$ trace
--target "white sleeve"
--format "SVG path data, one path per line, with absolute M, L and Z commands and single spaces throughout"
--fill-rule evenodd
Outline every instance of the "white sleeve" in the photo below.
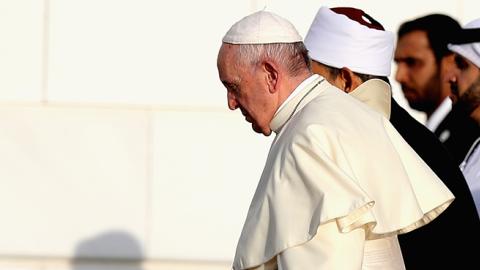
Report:
M 365 236 L 365 232 L 363 228 L 359 228 L 347 233 L 341 233 L 338 229 L 337 225 L 335 221 L 331 221 L 318 227 L 317 234 L 310 241 L 298 246 L 286 249 L 277 255 L 278 270 L 293 270 L 297 269 L 308 270 L 320 270 L 324 269 L 347 270 L 358 270 L 362 269 L 362 263 L 364 252 Z
M 365 241 L 363 265 L 363 269 L 368 270 L 405 270 L 404 262 L 397 236 L 396 235 L 378 239 Z

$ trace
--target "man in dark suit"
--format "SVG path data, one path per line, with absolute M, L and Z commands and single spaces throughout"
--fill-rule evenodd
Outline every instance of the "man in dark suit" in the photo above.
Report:
M 425 112 L 427 116 L 426 126 L 438 137 L 452 157 L 456 164 L 460 165 L 473 142 L 478 137 L 477 124 L 468 117 L 468 113 L 459 105 L 451 105 L 450 94 L 450 85 L 445 77 L 450 67 L 454 65 L 454 54 L 446 47 L 455 37 L 461 28 L 460 24 L 452 17 L 442 14 L 431 14 L 405 22 L 399 27 L 397 44 L 395 52 L 395 60 L 397 64 L 396 79 L 401 85 L 404 94 L 410 106 L 414 109 Z
M 429 14 L 403 23 L 399 27 L 394 59 L 397 64 L 395 79 L 400 83 L 403 93 L 411 108 L 420 111 L 425 112 L 427 119 L 425 124 L 432 132 L 436 130 L 439 124 L 451 109 L 450 88 L 447 81 L 442 80 L 446 69 L 453 64 L 453 54 L 447 47 L 448 43 L 455 34 L 460 28 L 460 24 L 453 18 L 447 15 L 441 14 Z
M 471 146 L 478 137 L 480 137 L 480 131 L 478 123 L 473 120 L 470 116 L 470 112 L 465 107 L 460 104 L 454 104 L 451 111 L 446 116 L 434 132 L 437 137 L 440 138 L 444 145 L 451 155 L 456 164 L 460 165 L 465 158 Z
M 407 142 L 441 179 L 456 197 L 451 206 L 429 225 L 398 237 L 407 269 L 442 269 L 447 265 L 474 265 L 478 263 L 476 251 L 465 247 L 467 242 L 476 246 L 480 241 L 480 222 L 472 197 L 462 173 L 440 142 L 427 128 L 417 121 L 392 98 L 389 82 L 387 77 L 390 73 L 391 59 L 393 52 L 393 34 L 384 30 L 382 25 L 360 10 L 352 8 L 332 8 L 338 15 L 338 21 L 330 25 L 320 17 L 315 19 L 305 39 L 305 44 L 310 53 L 313 71 L 325 77 L 329 82 L 365 103 L 389 119 L 393 125 Z M 343 43 L 334 43 L 331 39 L 338 39 Z M 338 53 L 344 47 L 346 48 L 339 57 Z

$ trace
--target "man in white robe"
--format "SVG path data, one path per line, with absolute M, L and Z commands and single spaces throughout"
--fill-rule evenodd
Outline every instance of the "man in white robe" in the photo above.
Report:
M 474 197 L 477 210 L 480 216 L 480 119 L 480 18 L 467 23 L 455 41 L 448 45 L 449 49 L 455 53 L 455 66 L 449 68 L 449 79 L 452 90 L 452 97 L 454 104 L 463 109 L 468 117 L 478 124 L 474 130 L 469 130 L 472 134 L 476 134 L 476 140 L 474 141 L 460 166 L 466 178 L 471 191 Z
M 433 133 L 417 121 L 392 98 L 391 89 L 388 78 L 390 74 L 394 44 L 394 33 L 385 30 L 380 23 L 362 10 L 349 7 L 333 8 L 321 7 L 315 17 L 305 38 L 305 44 L 312 59 L 312 68 L 313 72 L 325 77 L 330 83 L 366 104 L 387 118 L 406 141 L 454 194 L 456 199 L 452 204 L 434 223 L 419 230 L 398 236 L 403 258 L 407 269 L 440 269 L 447 265 L 477 265 L 476 250 L 450 249 L 449 246 L 476 245 L 480 240 L 480 220 L 475 208 L 475 204 L 466 181 L 458 167 Z
M 442 213 L 454 199 L 453 195 L 393 128 L 387 119 L 359 101 L 339 91 L 322 77 L 312 74 L 309 68 L 309 58 L 301 37 L 290 22 L 272 12 L 260 11 L 247 16 L 233 25 L 223 38 L 217 61 L 219 76 L 227 91 L 227 100 L 230 110 L 239 109 L 255 131 L 268 136 L 273 131 L 276 135 L 267 158 L 266 164 L 255 193 L 239 240 L 232 269 L 405 269 L 398 244 L 390 239 L 397 234 L 409 232 L 425 225 Z M 376 249 L 368 243 L 381 238 L 392 245 L 387 248 L 391 256 L 383 256 L 384 260 L 365 267 L 365 261 L 372 259 L 365 256 L 365 249 Z M 381 157 L 372 161 L 371 156 Z

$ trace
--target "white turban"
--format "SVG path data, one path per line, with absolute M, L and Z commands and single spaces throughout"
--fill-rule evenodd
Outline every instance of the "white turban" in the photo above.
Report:
M 223 38 L 222 41 L 226 43 L 235 44 L 259 44 L 282 43 L 288 43 L 301 42 L 302 38 L 298 33 L 295 27 L 287 20 L 273 13 L 265 11 L 259 11 L 245 17 L 233 25 Z
M 394 47 L 394 35 L 392 32 L 374 29 L 370 28 L 355 21 L 342 14 L 338 14 L 326 7 L 321 7 L 315 17 L 305 39 L 305 45 L 309 52 L 310 57 L 314 60 L 323 64 L 338 68 L 346 67 L 355 72 L 371 75 L 384 76 L 389 76 L 390 73 Z
M 479 68 L 480 68 L 480 37 L 478 37 L 476 41 L 471 43 L 459 44 L 449 44 L 448 47 L 450 50 L 460 55 L 461 55 L 473 63 Z M 464 29 L 469 29 L 480 28 L 480 19 L 477 19 L 465 25 Z

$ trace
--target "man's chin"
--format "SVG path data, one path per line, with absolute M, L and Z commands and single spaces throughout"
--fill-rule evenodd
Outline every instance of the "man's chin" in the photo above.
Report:
M 257 133 L 263 134 L 263 135 L 267 136 L 271 135 L 272 132 L 271 129 L 267 128 L 269 129 L 263 129 L 256 125 L 252 123 L 252 129 Z
M 411 104 L 416 104 L 418 101 L 418 95 L 413 91 L 407 90 L 403 90 L 403 94 L 405 98 L 411 107 Z
M 271 135 L 272 131 L 269 129 L 267 130 L 265 130 L 261 133 L 266 136 L 267 136 L 267 137 Z

